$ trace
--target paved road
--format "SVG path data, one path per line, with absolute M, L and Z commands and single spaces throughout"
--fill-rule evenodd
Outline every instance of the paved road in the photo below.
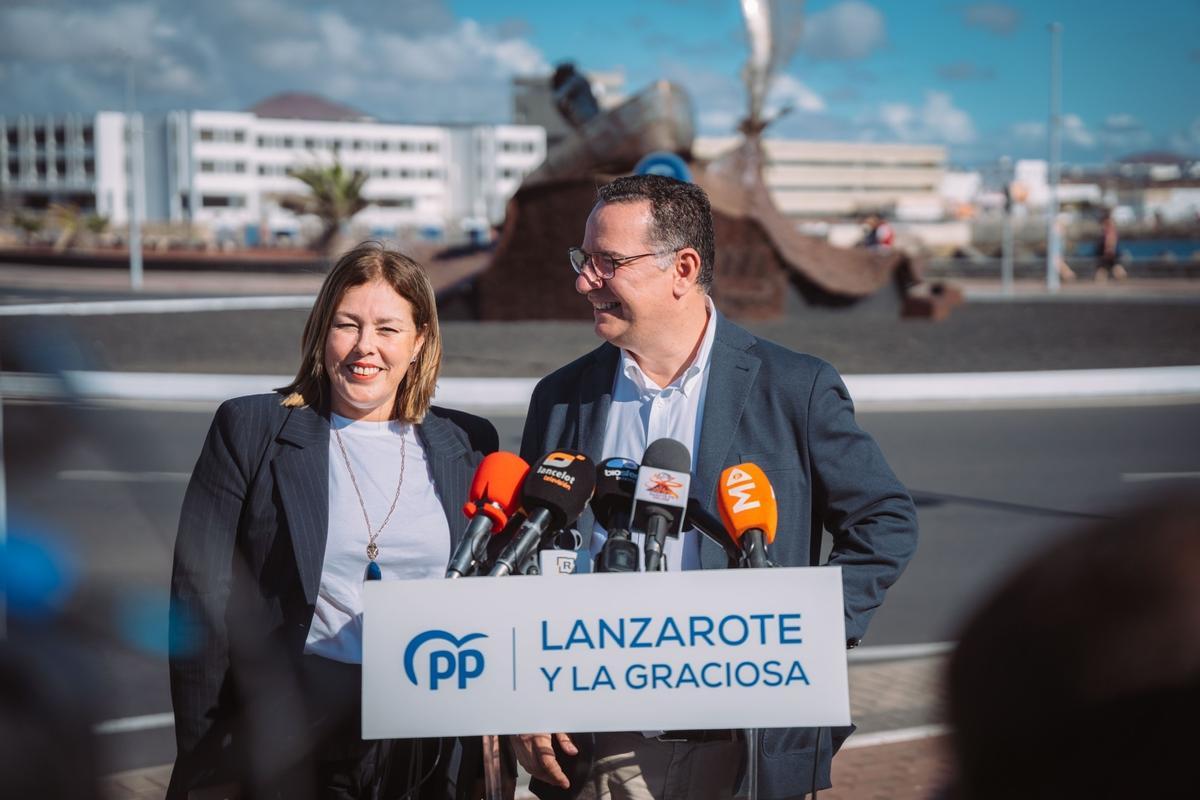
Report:
M 1157 479 L 1166 473 L 1200 474 L 1200 403 L 1179 405 L 876 413 L 860 415 L 918 501 L 922 527 L 921 551 L 874 621 L 867 645 L 944 641 L 954 636 L 956 623 L 1004 571 L 1067 530 L 1169 481 Z M 98 696 L 100 720 L 169 711 L 164 660 L 167 583 L 175 523 L 187 478 L 212 412 L 106 408 L 76 408 L 46 403 L 4 406 L 9 500 L 15 530 L 36 525 L 39 537 L 58 539 L 74 554 L 81 582 L 71 607 L 94 671 L 108 688 Z M 174 754 L 167 729 L 104 738 L 112 753 L 107 772 L 163 763 Z M 495 419 L 505 448 L 516 449 L 522 420 L 509 416 Z
M 799 310 L 781 320 L 748 324 L 751 331 L 789 347 L 825 358 L 847 374 L 1108 368 L 1200 364 L 1200 292 L 1174 298 L 1125 296 L 1118 302 L 1094 302 L 1071 298 L 968 303 L 942 322 L 898 319 L 894 314 L 840 313 L 816 308 Z M 223 373 L 288 374 L 298 362 L 300 336 L 307 313 L 303 310 L 259 310 L 255 311 L 212 311 L 182 314 L 126 314 L 73 317 L 0 316 L 0 341 L 34 342 L 37 368 Z M 539 377 L 595 347 L 598 342 L 589 322 L 523 322 L 501 323 L 448 322 L 443 325 L 445 375 L 459 377 Z

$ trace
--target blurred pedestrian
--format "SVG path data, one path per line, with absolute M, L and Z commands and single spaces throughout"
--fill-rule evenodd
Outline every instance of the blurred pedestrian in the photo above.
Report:
M 367 243 L 344 254 L 326 278 L 303 331 L 301 364 L 292 383 L 274 393 L 233 399 L 220 406 L 194 470 L 182 507 L 171 586 L 171 684 L 178 754 L 167 797 L 184 797 L 199 787 L 214 787 L 206 796 L 357 798 L 395 797 L 421 784 L 420 797 L 443 796 L 448 758 L 440 745 L 361 739 L 362 582 L 441 577 L 467 522 L 458 509 L 482 456 L 497 449 L 497 433 L 487 420 L 431 405 L 442 353 L 433 291 L 422 268 L 404 255 Z
M 872 214 L 867 217 L 865 224 L 865 233 L 861 245 L 868 248 L 883 251 L 889 250 L 893 247 L 895 238 L 894 228 L 879 214 Z
M 1118 249 L 1119 239 L 1118 229 L 1111 211 L 1106 211 L 1101 221 L 1101 234 L 1097 246 L 1097 265 L 1094 277 L 1095 281 L 1104 281 L 1110 278 L 1120 280 L 1128 276 L 1125 269 L 1119 262 L 1119 253 Z
M 1193 495 L 1149 504 L 1063 540 L 1034 557 L 975 614 L 966 627 L 949 667 L 948 694 L 957 779 L 946 797 L 958 800 L 1156 798 L 1195 798 L 1196 725 L 1200 718 L 1200 504 Z

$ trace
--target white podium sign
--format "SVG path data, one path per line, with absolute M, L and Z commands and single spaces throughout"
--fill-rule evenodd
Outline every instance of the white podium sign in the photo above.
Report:
M 373 582 L 364 584 L 363 737 L 368 739 L 568 731 L 602 731 L 825 726 L 850 724 L 840 567 L 582 575 L 552 580 L 529 577 Z

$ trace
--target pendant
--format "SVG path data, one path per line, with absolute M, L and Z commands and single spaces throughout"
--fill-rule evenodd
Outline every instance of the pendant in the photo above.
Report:
M 379 552 L 379 548 L 375 542 L 370 542 L 367 546 L 366 553 L 370 561 L 375 561 Z
M 369 561 L 366 570 L 366 576 L 365 580 L 370 581 L 377 580 L 381 580 L 381 570 L 377 562 L 373 561 Z

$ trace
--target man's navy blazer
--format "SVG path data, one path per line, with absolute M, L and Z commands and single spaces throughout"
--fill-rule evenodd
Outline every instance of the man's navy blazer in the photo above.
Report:
M 850 640 L 862 639 L 872 615 L 917 548 L 917 518 L 911 498 L 890 469 L 874 440 L 856 424 L 852 401 L 836 369 L 821 360 L 760 339 L 717 314 L 699 446 L 689 492 L 715 514 L 718 478 L 725 468 L 748 461 L 760 466 L 770 481 L 778 500 L 779 522 L 775 540 L 768 550 L 771 560 L 788 567 L 819 564 L 822 529 L 832 534 L 832 550 L 828 563 L 842 567 L 846 632 Z M 530 462 L 559 447 L 579 450 L 596 461 L 621 454 L 600 453 L 620 351 L 608 342 L 541 380 L 533 391 L 520 452 Z M 760 796 L 765 800 L 803 795 L 810 787 L 818 733 L 816 729 L 767 729 L 760 750 Z M 828 787 L 831 755 L 852 729 L 821 730 L 817 788 Z M 720 546 L 701 536 L 701 564 L 705 569 L 726 567 L 727 559 Z M 595 522 L 587 511 L 578 526 L 586 541 Z
M 171 585 L 171 637 L 170 674 L 178 753 L 168 796 L 184 796 L 190 787 L 245 778 L 244 770 L 271 769 L 273 759 L 281 763 L 297 756 L 287 748 L 303 728 L 303 706 L 293 667 L 303 652 L 319 588 L 327 538 L 330 422 L 327 414 L 310 407 L 284 408 L 279 394 L 246 396 L 225 402 L 217 412 L 192 475 L 182 507 Z M 448 520 L 453 552 L 468 523 L 460 509 L 480 460 L 499 446 L 495 428 L 483 418 L 432 406 L 416 429 L 426 451 L 430 472 Z

